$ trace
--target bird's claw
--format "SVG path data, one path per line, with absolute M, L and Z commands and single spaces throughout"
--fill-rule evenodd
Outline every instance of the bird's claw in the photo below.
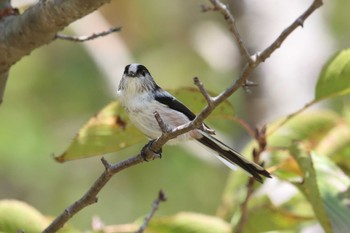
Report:
M 150 148 L 155 140 L 154 138 L 153 140 L 151 140 L 142 148 L 141 153 L 141 157 L 147 162 L 151 159 L 153 159 L 157 157 L 161 158 L 162 156 L 162 148 L 159 149 L 161 150 L 156 151 Z

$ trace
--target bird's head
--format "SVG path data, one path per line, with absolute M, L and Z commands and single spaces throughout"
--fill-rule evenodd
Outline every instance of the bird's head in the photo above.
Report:
M 122 78 L 119 85 L 118 90 L 129 92 L 137 92 L 152 91 L 157 88 L 157 84 L 156 84 L 147 68 L 143 65 L 139 64 L 130 64 L 125 67 L 125 69 Z

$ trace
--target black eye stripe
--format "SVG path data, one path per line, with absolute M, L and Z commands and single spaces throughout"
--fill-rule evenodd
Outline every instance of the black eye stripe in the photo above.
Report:
M 126 66 L 124 70 L 124 74 L 127 74 L 129 72 L 130 64 Z
M 146 67 L 142 65 L 138 65 L 137 70 L 137 74 L 140 74 L 144 76 L 147 74 L 150 74 Z

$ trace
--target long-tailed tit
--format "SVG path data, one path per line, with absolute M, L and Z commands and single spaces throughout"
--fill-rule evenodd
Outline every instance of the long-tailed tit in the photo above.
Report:
M 145 66 L 138 64 L 131 64 L 126 66 L 118 88 L 117 95 L 120 102 L 128 114 L 131 121 L 150 139 L 157 139 L 162 133 L 160 127 L 153 113 L 158 112 L 161 118 L 167 126 L 171 129 L 187 123 L 195 118 L 195 114 L 183 104 L 169 93 L 158 86 Z M 239 166 L 247 172 L 257 180 L 262 182 L 262 176 L 271 177 L 269 172 L 260 166 L 248 160 L 237 152 L 203 130 L 199 129 L 195 129 L 176 138 L 169 141 L 170 143 L 183 140 L 194 139 L 218 153 L 219 156 L 231 164 L 235 164 Z

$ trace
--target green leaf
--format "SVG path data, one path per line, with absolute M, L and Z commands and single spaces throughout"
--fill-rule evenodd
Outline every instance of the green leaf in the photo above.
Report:
M 277 207 L 272 204 L 267 196 L 263 196 L 256 200 L 257 198 L 251 200 L 250 208 L 248 213 L 248 217 L 246 223 L 244 227 L 244 233 L 274 232 L 280 232 L 288 230 L 296 232 L 300 230 L 302 224 L 309 221 L 315 218 L 311 215 L 305 215 L 305 208 L 302 214 L 296 213 L 289 207 L 279 206 Z M 254 204 L 251 203 L 253 200 Z
M 291 149 L 291 153 L 298 163 L 303 173 L 303 183 L 294 183 L 303 193 L 312 205 L 315 215 L 326 232 L 347 232 L 350 227 L 349 217 L 350 215 L 350 209 L 348 206 L 350 199 L 350 179 L 330 160 L 325 156 L 321 156 L 314 153 L 309 153 L 304 149 L 294 145 Z
M 339 95 L 344 95 L 350 93 L 350 49 L 348 49 L 340 52 L 330 59 L 327 63 L 322 70 L 318 81 L 316 86 L 315 95 L 315 101 Z
M 309 142 L 311 146 L 312 145 L 317 145 L 323 138 L 337 123 L 339 117 L 336 113 L 329 111 L 321 110 L 323 111 L 318 111 L 306 112 L 299 115 L 289 121 L 283 126 L 276 131 L 268 137 L 268 145 L 275 147 L 289 147 L 292 142 L 296 141 L 300 141 L 304 140 Z M 274 127 L 273 125 L 268 126 L 268 130 Z M 273 123 L 278 124 L 279 122 Z
M 99 155 L 111 152 L 117 151 L 131 145 L 141 142 L 144 137 L 131 123 L 121 105 L 116 101 L 109 104 L 105 107 L 96 115 L 89 120 L 86 125 L 82 127 L 65 152 L 55 158 L 57 161 L 62 162 L 69 160 L 78 159 Z
M 169 92 L 178 98 L 185 105 L 190 107 L 191 111 L 197 114 L 208 104 L 202 95 L 198 90 L 197 88 L 189 87 L 184 87 L 177 89 L 173 90 L 169 90 Z M 233 106 L 227 101 L 225 101 L 215 109 L 208 119 L 209 121 L 212 119 L 218 118 L 222 118 L 225 116 L 234 116 L 235 112 Z M 214 96 L 214 94 L 210 92 L 208 93 L 213 96 Z
M 0 201 L 0 232 L 9 233 L 15 232 L 22 231 L 26 233 L 35 233 L 42 232 L 53 220 L 53 219 L 46 217 L 33 207 L 24 202 L 16 200 L 9 200 L 5 199 Z M 80 231 L 67 224 L 57 232 L 59 233 L 79 233 Z
M 57 161 L 61 162 L 95 156 L 118 151 L 127 147 L 141 142 L 146 140 L 146 138 L 130 121 L 126 113 L 118 101 L 114 101 L 106 106 L 98 113 L 88 121 L 86 125 L 82 127 L 65 152 L 55 157 Z M 186 105 L 191 106 L 191 110 L 196 114 L 200 112 L 206 104 L 205 100 L 199 91 L 194 88 L 182 88 L 170 92 Z M 231 104 L 226 101 L 217 108 L 211 115 L 208 120 L 208 121 L 220 118 L 225 118 L 225 116 L 234 116 L 234 110 Z
M 295 185 L 301 190 L 312 206 L 314 211 L 315 215 L 319 221 L 326 233 L 333 233 L 332 228 L 324 205 L 324 201 L 321 196 L 317 182 L 316 173 L 311 155 L 302 147 L 295 144 L 291 146 L 290 151 L 291 154 L 296 160 L 303 173 L 303 179 L 301 183 L 294 182 Z
M 342 172 L 342 170 L 327 157 L 318 155 L 312 152 L 311 156 L 314 163 L 314 167 L 316 171 L 317 178 L 317 182 L 324 205 L 331 222 L 333 232 L 349 232 L 350 226 L 349 215 L 350 217 L 350 209 L 349 205 L 350 201 L 350 181 L 349 177 Z
M 270 148 L 288 148 L 296 141 L 306 143 L 308 144 L 309 148 L 314 149 L 329 133 L 337 124 L 340 118 L 336 113 L 329 111 L 321 110 L 323 111 L 315 111 L 305 112 L 293 118 L 277 130 L 267 138 L 267 143 Z M 282 179 L 287 180 L 300 175 L 300 171 L 294 160 L 291 157 L 287 150 L 277 150 L 279 149 L 271 151 L 272 164 L 274 164 L 279 168 L 273 174 Z M 275 124 L 280 124 L 277 122 L 268 127 L 268 135 L 269 133 L 269 128 L 273 128 Z
M 0 231 L 5 232 L 16 232 L 20 230 L 27 233 L 35 233 L 40 232 L 48 225 L 48 221 L 42 214 L 32 207 L 25 203 L 20 201 L 14 200 L 0 200 Z
M 345 119 L 340 118 L 340 119 L 335 126 L 331 129 L 329 131 L 322 139 L 315 148 L 315 150 L 319 154 L 330 157 L 330 156 L 334 156 L 340 154 L 345 150 L 350 148 L 350 129 L 349 125 L 345 122 Z
M 224 233 L 231 233 L 231 225 L 228 223 L 217 217 L 202 214 L 186 212 L 181 212 L 173 216 L 165 217 L 155 218 L 151 220 L 147 228 L 146 229 L 145 233 L 160 233 L 158 232 L 167 233 L 219 233 L 217 232 Z

